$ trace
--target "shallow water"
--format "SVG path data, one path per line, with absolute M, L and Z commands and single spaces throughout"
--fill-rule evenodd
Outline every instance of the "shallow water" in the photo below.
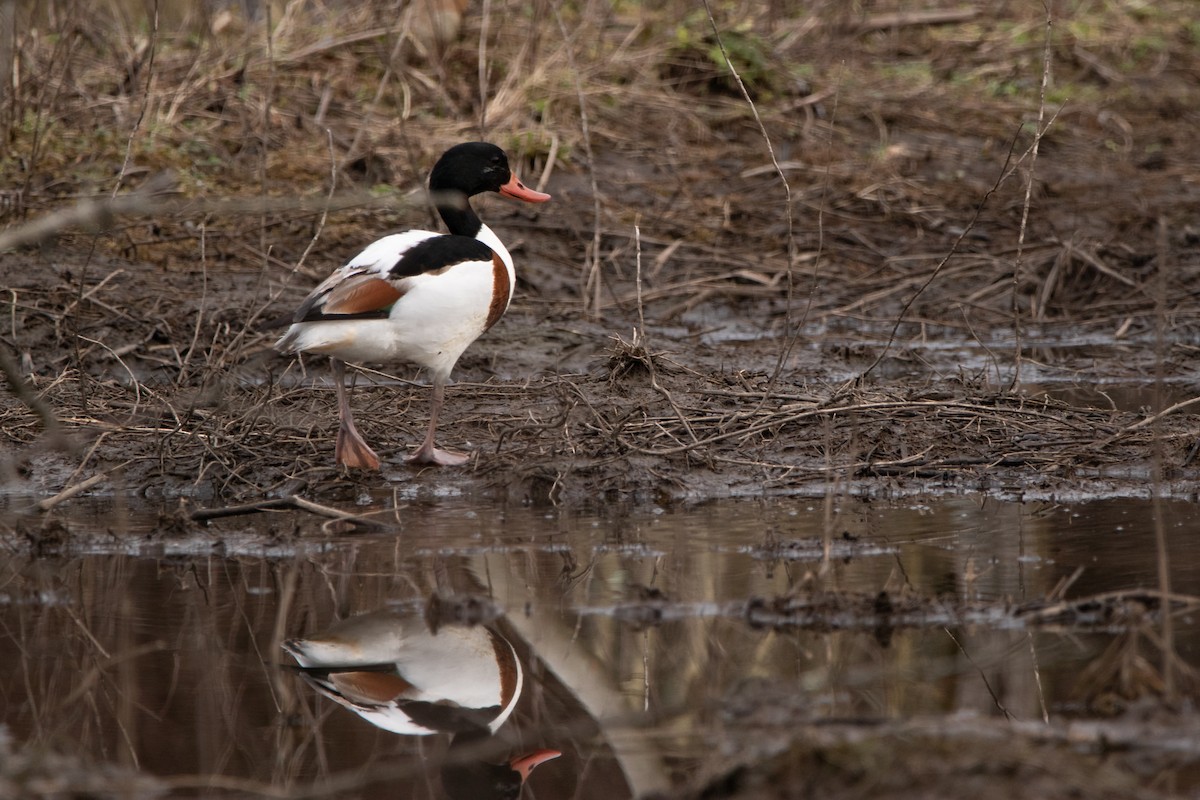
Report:
M 0 570 L 0 714 L 15 738 L 140 768 L 183 790 L 220 786 L 258 792 L 331 779 L 350 797 L 387 787 L 403 797 L 437 797 L 441 767 L 460 758 L 448 735 L 400 736 L 380 730 L 318 695 L 287 668 L 282 640 L 311 634 L 344 617 L 388 607 L 420 618 L 430 596 L 490 598 L 507 616 L 495 624 L 524 663 L 525 689 L 485 758 L 494 761 L 538 748 L 558 749 L 563 755 L 536 768 L 525 796 L 613 798 L 666 787 L 717 751 L 743 746 L 774 726 L 823 719 L 890 719 L 963 713 L 1033 720 L 1080 715 L 1097 691 L 1084 680 L 1088 666 L 1132 625 L 1110 618 L 1035 625 L 1013 609 L 1051 597 L 1073 598 L 1158 587 L 1153 505 L 1137 498 L 1062 504 L 1018 504 L 970 496 L 894 505 L 849 499 L 716 502 L 685 508 L 612 508 L 592 514 L 528 507 L 471 507 L 463 500 L 380 508 L 391 528 L 358 534 L 298 512 L 266 512 L 212 523 L 204 536 L 170 524 L 170 516 L 100 500 L 77 505 L 59 528 L 13 514 L 1 517 L 13 554 Z M 1159 506 L 1175 592 L 1200 592 L 1200 526 L 1191 503 L 1166 502 Z M 1175 616 L 1176 650 L 1192 666 L 1200 662 L 1200 612 Z M 447 602 L 451 612 L 488 615 L 489 605 Z M 40 558 L 25 544 L 40 541 Z
M 1020 371 L 1013 368 L 1018 355 L 1011 332 L 980 339 L 964 331 L 936 326 L 904 325 L 896 332 L 871 320 L 847 319 L 834 326 L 813 324 L 804 328 L 789 365 L 796 375 L 819 376 L 820 381 L 836 383 L 858 379 L 869 366 L 874 378 L 900 384 L 905 381 L 952 380 L 1007 391 L 1012 389 L 1016 377 L 1018 390 L 1032 398 L 1046 397 L 1077 407 L 1147 414 L 1200 396 L 1200 383 L 1189 362 L 1177 354 L 1193 350 L 1200 342 L 1188 331 L 1164 331 L 1161 356 L 1156 356 L 1156 341 L 1152 333 L 1120 336 L 1104 332 L 1082 333 L 1065 324 L 1038 326 L 1025 331 L 1020 350 Z M 739 319 L 714 314 L 693 322 L 704 327 L 700 335 L 664 327 L 651 333 L 682 344 L 698 342 L 718 348 L 731 363 L 772 373 L 782 340 L 768 348 L 761 328 Z M 875 364 L 881 349 L 887 355 Z

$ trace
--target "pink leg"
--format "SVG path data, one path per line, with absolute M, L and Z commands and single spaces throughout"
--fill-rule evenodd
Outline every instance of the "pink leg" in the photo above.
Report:
M 378 470 L 380 463 L 378 457 L 362 438 L 355 426 L 344 382 L 345 363 L 340 359 L 331 357 L 331 366 L 337 392 L 340 424 L 335 445 L 335 459 L 338 464 L 353 468 Z
M 445 376 L 435 375 L 433 383 L 432 403 L 429 426 L 423 443 L 413 455 L 408 458 L 409 463 L 426 464 L 431 464 L 443 466 L 456 466 L 464 464 L 469 459 L 469 455 L 441 450 L 435 447 L 434 440 L 438 418 L 444 402 L 444 394 Z

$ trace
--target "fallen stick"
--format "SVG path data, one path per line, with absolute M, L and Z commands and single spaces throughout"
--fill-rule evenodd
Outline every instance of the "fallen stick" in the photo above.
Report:
M 54 412 L 22 375 L 14 356 L 6 345 L 0 347 L 0 370 L 3 374 L 12 394 L 30 410 L 38 416 L 52 446 L 61 450 L 70 451 L 72 446 L 63 431 L 60 423 Z
M 358 515 L 332 507 L 319 504 L 296 495 L 292 495 L 288 497 L 298 509 L 337 520 L 357 522 L 361 520 L 366 524 L 379 524 L 367 522 Z
M 868 17 L 852 27 L 859 33 L 913 26 L 926 26 L 959 23 L 968 21 L 978 16 L 979 10 L 975 8 L 963 8 L 959 9 L 937 9 L 925 11 L 907 11 L 895 13 L 882 13 Z
M 77 229 L 103 231 L 112 228 L 119 216 L 147 216 L 162 220 L 181 215 L 192 217 L 206 215 L 229 216 L 276 212 L 332 211 L 366 207 L 405 207 L 414 205 L 417 200 L 375 196 L 368 192 L 349 192 L 330 197 L 275 197 L 171 198 L 166 195 L 176 192 L 174 175 L 164 172 L 151 177 L 137 191 L 114 197 L 89 198 L 0 234 L 0 252 L 49 241 L 64 230 Z
M 244 515 L 268 510 L 296 508 L 291 497 L 266 500 L 226 507 L 196 509 L 189 514 L 189 518 L 194 521 L 206 521 L 214 519 Z
M 1200 396 L 1182 401 L 1127 426 L 1111 436 L 1103 444 L 1109 443 L 1126 434 L 1131 433 L 1153 424 L 1167 416 L 1192 406 L 1200 402 Z
M 35 506 L 41 511 L 47 511 L 59 504 L 91 488 L 106 478 L 112 470 L 120 467 L 115 467 L 94 475 L 77 484 L 68 487 L 51 497 L 38 501 Z
M 175 184 L 175 178 L 170 172 L 163 172 L 152 177 L 137 191 L 124 195 L 83 200 L 72 206 L 50 214 L 0 234 L 0 252 L 49 240 L 65 229 L 82 227 L 91 230 L 103 230 L 111 227 L 118 216 L 133 213 L 146 213 L 160 207 L 163 201 L 161 195 L 172 190 Z
M 366 527 L 387 527 L 382 524 L 367 517 L 308 500 L 298 495 L 290 496 L 225 507 L 197 509 L 188 514 L 191 520 L 199 522 L 272 510 L 292 509 L 305 511 L 334 520 L 347 522 Z

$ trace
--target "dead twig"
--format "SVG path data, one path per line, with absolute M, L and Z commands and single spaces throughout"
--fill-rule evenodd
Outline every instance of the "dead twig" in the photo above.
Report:
M 0 252 L 42 243 L 52 239 L 63 231 L 79 228 L 102 231 L 114 227 L 117 217 L 126 216 L 154 217 L 161 220 L 183 215 L 194 217 L 206 215 L 240 217 L 248 215 L 280 212 L 321 213 L 358 208 L 411 208 L 415 203 L 393 197 L 380 197 L 367 192 L 347 192 L 334 197 L 232 197 L 212 199 L 186 199 L 164 200 L 163 196 L 171 192 L 175 179 L 168 173 L 160 173 L 149 180 L 138 191 L 112 198 L 85 199 L 75 205 L 0 234 Z
M 0 346 L 0 369 L 3 373 L 13 395 L 40 419 L 44 430 L 54 447 L 64 450 L 71 450 L 70 444 L 63 433 L 60 422 L 49 405 L 40 398 L 37 393 L 21 374 L 17 363 L 7 346 Z
M 170 172 L 164 172 L 153 176 L 137 191 L 124 195 L 82 200 L 75 205 L 0 234 L 0 252 L 48 241 L 64 230 L 78 228 L 100 231 L 113 227 L 117 217 L 130 214 L 146 214 L 159 212 L 162 207 L 162 195 L 172 190 L 175 184 L 175 178 Z
M 1043 64 L 1040 87 L 1037 120 L 1032 144 L 1027 152 L 1030 160 L 1025 187 L 1012 282 L 1011 303 L 1014 343 L 1013 371 L 1009 387 L 1010 391 L 1019 386 L 1023 356 L 1023 332 L 1019 299 L 1024 262 L 1024 251 L 1033 190 L 1034 174 L 1041 142 L 1050 126 L 1057 117 L 1057 113 L 1044 125 L 1046 110 L 1046 96 L 1050 77 L 1053 16 L 1049 6 L 1043 1 L 1045 12 L 1045 33 L 1043 47 Z
M 116 466 L 109 468 L 63 490 L 51 497 L 42 499 L 36 503 L 36 508 L 41 511 L 48 511 L 63 502 L 70 499 L 100 483 L 112 473 L 119 470 L 133 462 L 127 461 Z
M 600 300 L 603 284 L 600 257 L 602 210 L 602 197 L 596 176 L 597 164 L 592 148 L 592 135 L 590 127 L 587 103 L 579 67 L 576 63 L 574 52 L 575 37 L 571 36 L 562 15 L 561 2 L 557 0 L 553 3 L 554 15 L 563 38 L 566 56 L 573 79 L 580 112 L 580 123 L 588 169 L 593 206 L 593 233 L 591 245 L 581 268 L 582 272 L 581 294 L 583 298 L 584 311 L 597 318 L 600 313 Z
M 383 528 L 388 526 L 365 515 L 356 514 L 309 500 L 298 495 L 290 495 L 286 497 L 268 499 L 237 505 L 213 508 L 197 509 L 188 514 L 192 521 L 204 521 L 276 510 L 297 509 L 333 520 L 371 528 Z
M 960 8 L 958 9 L 936 9 L 875 14 L 862 20 L 853 26 L 856 32 L 863 33 L 907 27 L 919 27 L 962 23 L 973 19 L 980 13 L 978 8 Z

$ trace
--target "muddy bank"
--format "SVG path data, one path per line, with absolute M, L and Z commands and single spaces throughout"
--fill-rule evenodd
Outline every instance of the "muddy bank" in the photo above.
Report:
M 463 469 L 416 469 L 402 461 L 419 440 L 428 414 L 429 390 L 411 370 L 359 374 L 353 398 L 362 431 L 386 460 L 382 474 L 343 472 L 332 463 L 336 410 L 325 359 L 307 359 L 302 366 L 269 350 L 273 334 L 233 327 L 233 320 L 274 304 L 253 277 L 217 270 L 203 277 L 208 288 L 179 305 L 197 276 L 157 272 L 144 265 L 122 265 L 81 303 L 62 266 L 37 273 L 27 285 L 14 285 L 19 296 L 44 294 L 43 312 L 24 314 L 25 356 L 40 398 L 60 421 L 68 449 L 55 449 L 32 411 L 9 397 L 4 424 L 11 443 L 4 466 L 9 493 L 51 495 L 91 478 L 91 491 L 228 503 L 298 493 L 326 500 L 349 500 L 363 493 L 430 498 L 449 494 L 538 502 L 703 500 L 718 497 L 825 493 L 830 488 L 878 496 L 971 491 L 1020 498 L 1146 495 L 1155 474 L 1159 493 L 1191 498 L 1196 484 L 1196 426 L 1186 407 L 1169 414 L 1067 403 L 1040 392 L 1003 391 L 984 376 L 948 375 L 971 343 L 945 353 L 913 347 L 881 364 L 885 379 L 852 380 L 884 344 L 859 343 L 852 351 L 818 330 L 794 343 L 768 332 L 738 338 L 748 319 L 715 314 L 709 332 L 650 325 L 626 332 L 584 319 L 571 307 L 523 302 L 464 358 L 449 392 L 443 435 L 448 446 L 473 452 Z M 1114 347 L 1108 365 L 1092 358 L 1093 372 L 1115 379 L 1131 366 Z M 181 351 L 180 341 L 214 342 L 205 352 Z

